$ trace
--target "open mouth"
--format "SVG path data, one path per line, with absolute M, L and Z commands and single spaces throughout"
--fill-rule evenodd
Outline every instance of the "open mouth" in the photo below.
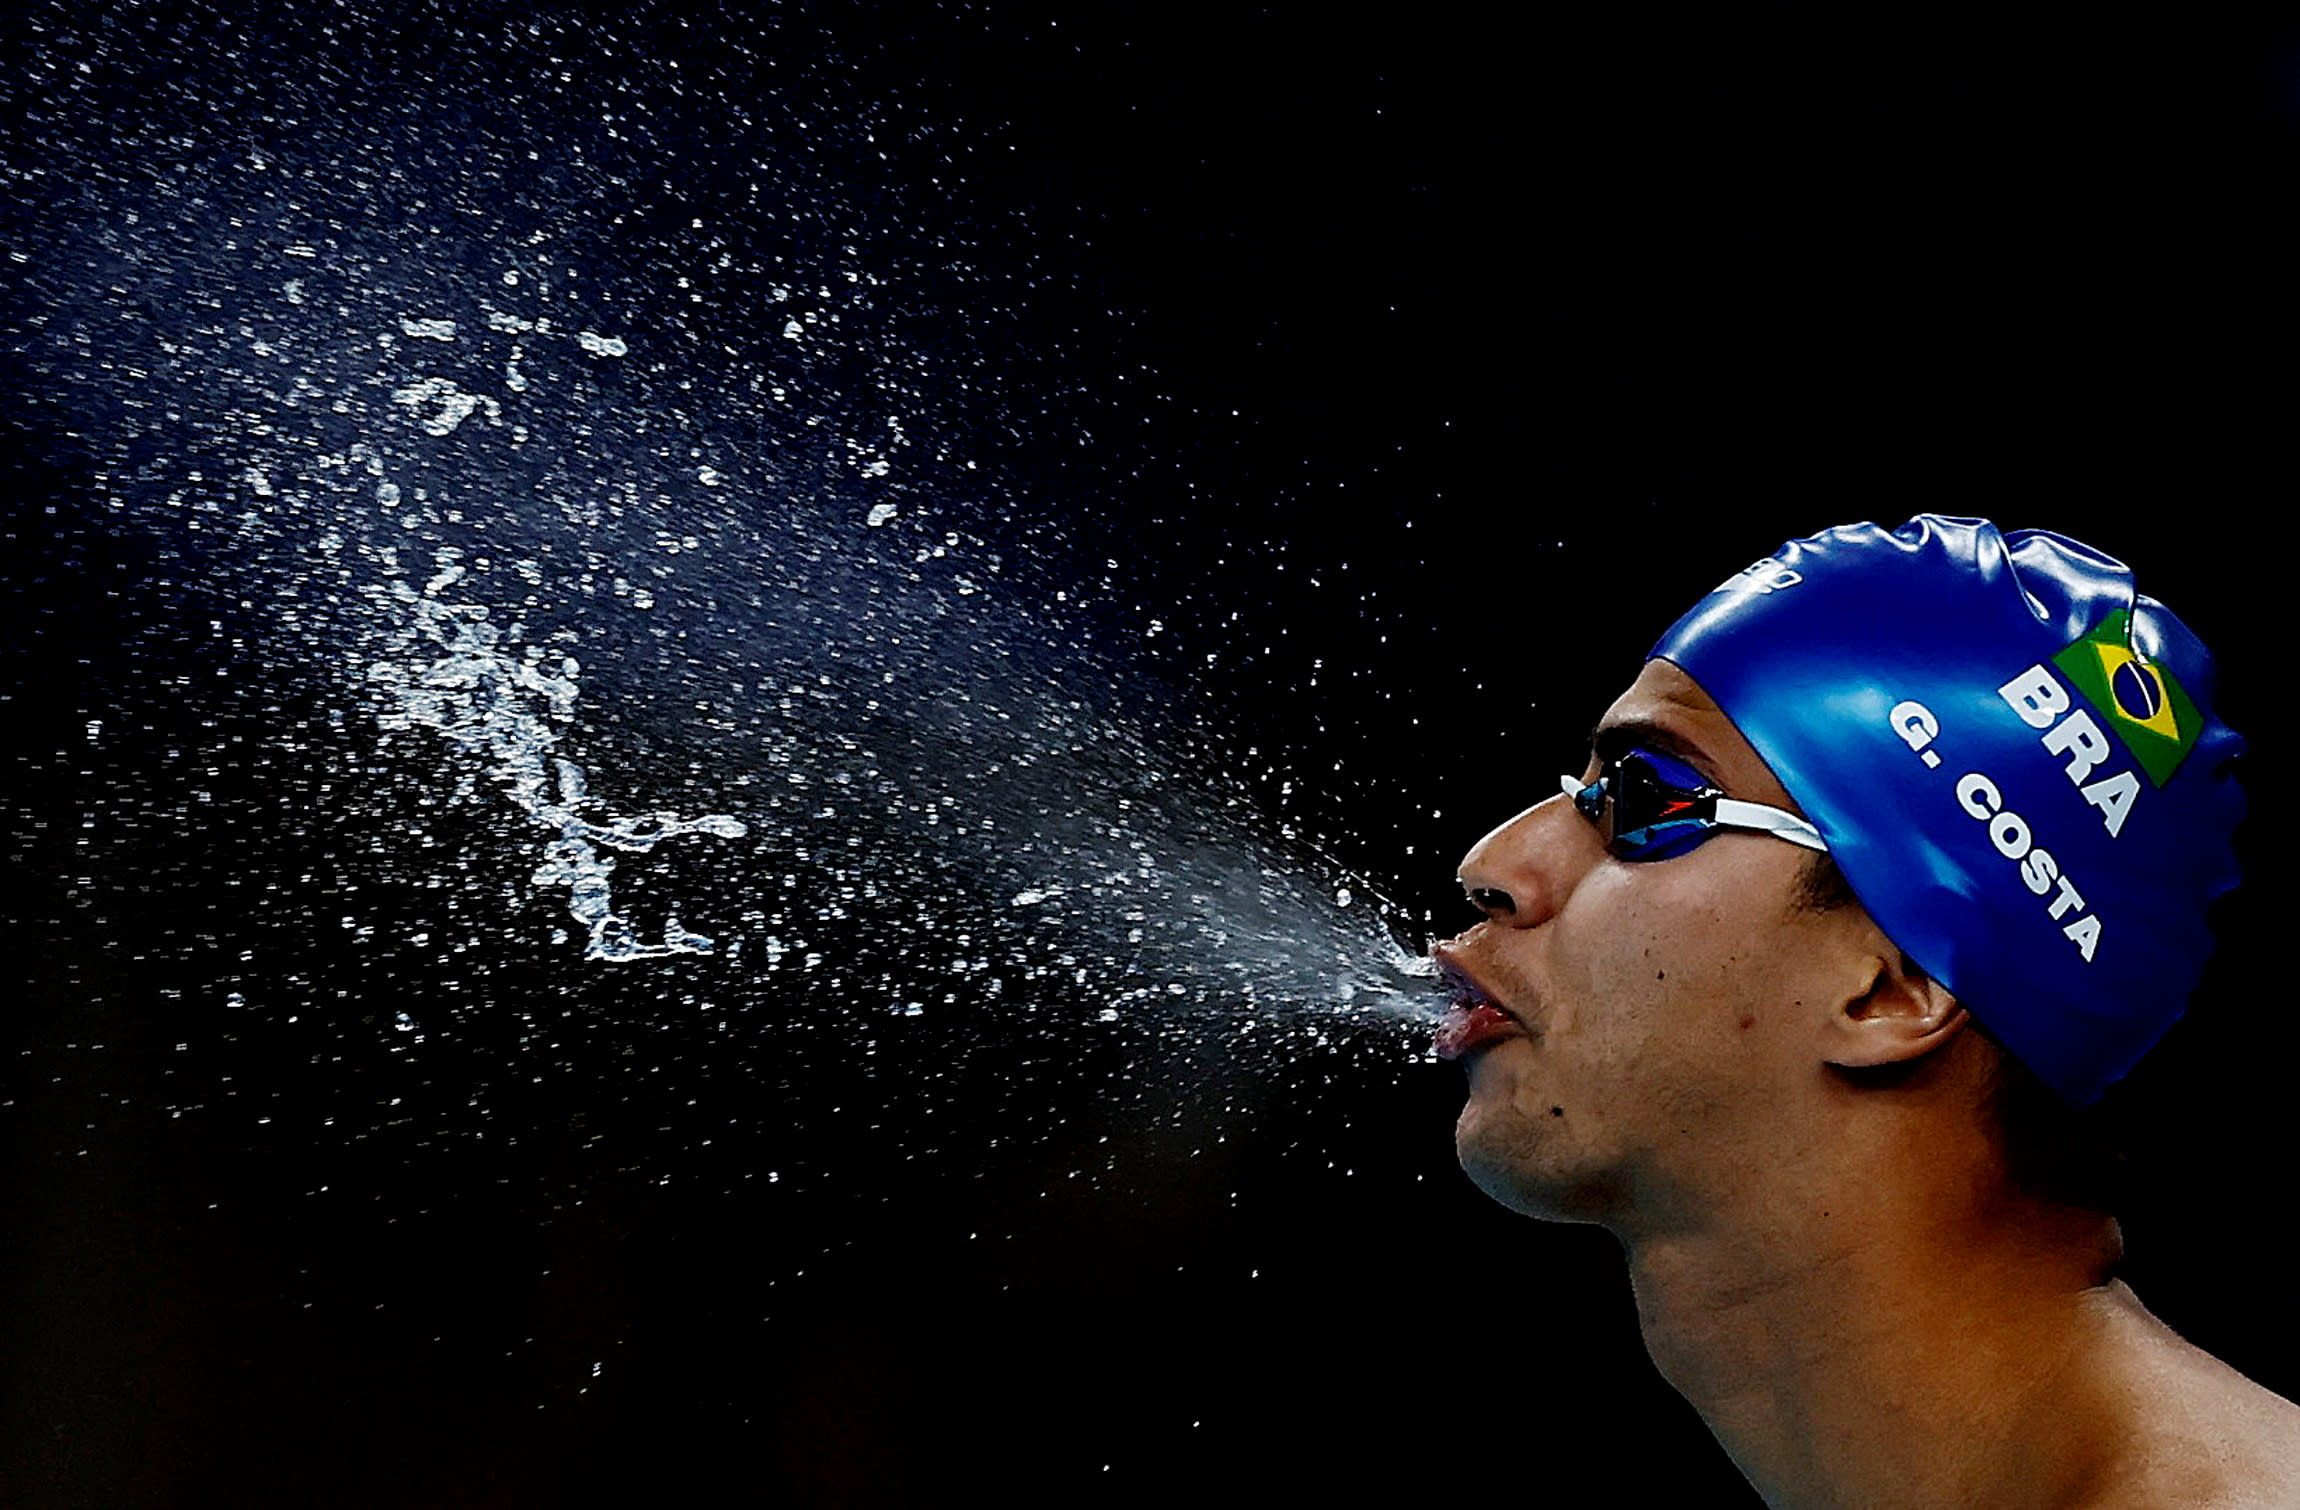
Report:
M 1451 1006 L 1434 1035 L 1434 1048 L 1439 1058 L 1451 1061 L 1461 1059 L 1505 1037 L 1528 1036 L 1526 1026 L 1486 991 L 1466 971 L 1448 959 L 1438 959 L 1440 978 L 1452 1000 Z

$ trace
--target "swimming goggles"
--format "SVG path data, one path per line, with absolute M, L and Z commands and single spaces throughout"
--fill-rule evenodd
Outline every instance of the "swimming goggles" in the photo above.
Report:
M 1826 852 L 1828 847 L 1820 832 L 1804 819 L 1780 809 L 1728 798 L 1690 765 L 1667 754 L 1636 746 L 1608 763 L 1607 772 L 1591 783 L 1570 775 L 1561 778 L 1563 791 L 1573 799 L 1575 809 L 1600 830 L 1609 853 L 1623 861 L 1654 861 L 1682 856 L 1725 828 L 1767 833 L 1806 848 Z

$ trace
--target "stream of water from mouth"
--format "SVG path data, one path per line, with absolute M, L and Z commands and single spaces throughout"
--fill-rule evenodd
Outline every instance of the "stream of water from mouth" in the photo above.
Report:
M 186 74 L 203 120 L 266 119 L 261 140 L 112 102 L 96 130 L 69 68 L 12 90 L 45 125 L 55 170 L 27 189 L 12 325 L 91 474 L 99 527 L 144 543 L 157 563 L 143 591 L 155 639 L 216 638 L 233 688 L 300 697 L 317 722 L 274 730 L 276 749 L 339 761 L 292 778 L 314 800 L 344 774 L 401 797 L 345 820 L 373 826 L 339 883 L 268 884 L 280 909 L 363 940 L 381 928 L 436 950 L 451 928 L 374 912 L 378 898 L 455 884 L 494 897 L 493 920 L 457 919 L 455 953 L 577 952 L 599 971 L 674 970 L 705 956 L 738 969 L 751 1010 L 862 1003 L 899 1017 L 1067 1012 L 1081 1031 L 1114 1026 L 1284 1048 L 1372 1030 L 1418 1056 L 1435 1013 L 1426 973 L 1376 882 L 1333 863 L 1266 792 L 1288 784 L 1281 762 L 1226 735 L 1179 652 L 1181 605 L 1140 597 L 1083 503 L 1041 497 L 978 442 L 1031 428 L 966 343 L 1024 307 L 1030 284 L 984 266 L 1038 255 L 905 230 L 901 184 L 871 180 L 878 138 L 920 128 L 885 101 L 829 110 L 820 78 L 774 100 L 703 98 L 639 40 L 540 20 L 443 44 L 497 73 L 492 96 L 459 99 L 453 133 L 411 59 L 329 92 L 290 79 L 262 93 L 228 66 Z M 141 821 L 197 822 L 200 797 L 143 772 L 117 798 Z M 716 165 L 708 194 L 671 172 L 671 143 Z M 563 87 L 577 71 L 600 86 L 587 102 Z

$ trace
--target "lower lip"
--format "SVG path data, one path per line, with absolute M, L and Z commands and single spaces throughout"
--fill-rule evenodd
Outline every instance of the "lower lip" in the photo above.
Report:
M 1439 1058 L 1450 1061 L 1463 1058 L 1503 1038 L 1524 1036 L 1524 1030 L 1517 1021 L 1493 1006 L 1480 1004 L 1474 1007 L 1455 1007 L 1449 1011 L 1434 1034 L 1434 1048 Z

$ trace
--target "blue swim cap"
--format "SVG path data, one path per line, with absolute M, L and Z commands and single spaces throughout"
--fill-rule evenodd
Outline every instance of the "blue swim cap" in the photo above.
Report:
M 1725 582 L 1662 636 L 1650 653 L 1684 669 L 1736 724 L 1824 836 L 1847 882 L 1882 929 L 2069 1104 L 2089 1104 L 2136 1063 L 2182 1012 L 2212 947 L 2206 908 L 2239 879 L 2231 839 L 2245 804 L 2231 767 L 2244 741 L 2213 716 L 2214 664 L 2203 644 L 2161 604 L 2135 593 L 2130 569 L 2078 542 L 2039 530 L 2004 535 L 1987 520 L 1921 515 L 1894 532 L 1863 522 L 1794 541 Z

